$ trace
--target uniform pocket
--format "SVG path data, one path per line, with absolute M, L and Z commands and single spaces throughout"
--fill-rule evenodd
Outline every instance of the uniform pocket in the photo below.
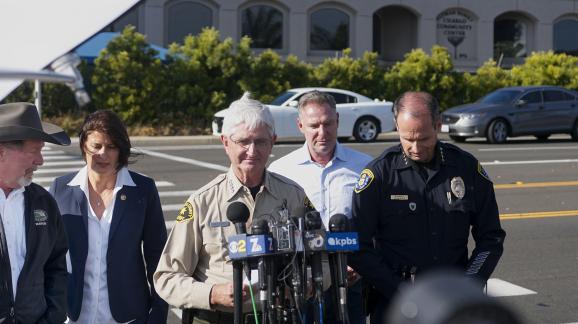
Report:
M 449 234 L 455 241 L 457 240 L 459 244 L 466 244 L 469 236 L 470 228 L 470 220 L 471 214 L 473 210 L 473 203 L 469 200 L 463 199 L 459 199 L 454 201 L 447 207 L 447 211 L 449 218 Z

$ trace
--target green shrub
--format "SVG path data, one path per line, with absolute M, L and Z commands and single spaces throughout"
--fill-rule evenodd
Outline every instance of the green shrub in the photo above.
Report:
M 377 61 L 378 55 L 374 52 L 365 52 L 361 58 L 355 59 L 350 56 L 351 49 L 344 49 L 341 57 L 325 59 L 322 63 L 314 69 L 314 75 L 316 83 L 320 86 L 344 89 L 360 93 L 372 98 L 386 98 L 386 94 L 383 91 L 383 80 L 384 70 L 379 66 Z
M 405 91 L 425 91 L 430 93 L 438 99 L 442 108 L 450 107 L 463 100 L 456 95 L 460 93 L 459 85 L 461 85 L 460 74 L 453 71 L 453 64 L 450 56 L 446 48 L 436 45 L 431 49 L 432 54 L 428 55 L 421 49 L 415 49 L 406 55 L 404 60 L 395 64 L 384 76 L 386 97 L 390 100 L 394 100 Z
M 243 94 L 238 82 L 250 69 L 251 59 L 250 40 L 244 36 L 236 46 L 230 37 L 222 41 L 219 38 L 219 32 L 213 28 L 205 28 L 199 35 L 186 37 L 182 45 L 172 44 L 169 49 L 167 95 L 167 111 L 172 112 L 174 118 L 190 120 L 195 123 L 208 124 L 216 111 L 226 108 L 232 101 L 237 99 Z
M 158 52 L 150 47 L 143 35 L 136 32 L 132 26 L 127 26 L 119 36 L 111 40 L 95 61 L 95 66 L 92 80 L 95 90 L 92 96 L 95 106 L 101 109 L 109 109 L 115 111 L 127 124 L 142 122 L 154 123 L 161 114 L 163 101 L 166 95 L 164 84 L 164 68 L 159 58 L 155 58 Z

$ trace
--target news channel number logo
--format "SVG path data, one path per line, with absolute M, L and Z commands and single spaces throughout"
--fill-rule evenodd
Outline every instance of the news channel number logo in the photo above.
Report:
M 262 235 L 251 235 L 241 234 L 239 235 L 233 235 L 228 238 L 229 243 L 228 244 L 229 255 L 231 259 L 242 259 L 248 257 L 261 255 L 266 254 L 272 252 L 273 248 L 273 241 L 270 236 Z
M 358 233 L 354 232 L 340 232 L 334 233 L 329 232 L 331 233 L 327 233 L 327 251 L 359 251 Z

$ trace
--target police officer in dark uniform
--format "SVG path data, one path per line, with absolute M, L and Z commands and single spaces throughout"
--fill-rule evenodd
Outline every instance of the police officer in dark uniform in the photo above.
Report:
M 371 315 L 371 323 L 382 323 L 387 306 L 403 281 L 411 281 L 426 271 L 438 268 L 450 268 L 459 269 L 467 275 L 478 278 L 482 286 L 490 276 L 502 255 L 505 233 L 500 224 L 499 215 L 492 182 L 478 161 L 470 154 L 453 145 L 439 142 L 436 135 L 441 126 L 438 104 L 434 97 L 425 92 L 406 92 L 394 103 L 394 116 L 400 139 L 400 145 L 389 148 L 364 169 L 354 190 L 353 205 L 353 224 L 359 233 L 360 251 L 350 256 L 350 265 L 372 285 L 374 295 L 370 299 L 376 303 Z M 469 256 L 467 247 L 470 228 L 475 242 L 475 248 Z

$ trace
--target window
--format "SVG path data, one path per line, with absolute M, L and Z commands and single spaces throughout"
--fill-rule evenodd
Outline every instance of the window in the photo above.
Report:
M 541 103 L 542 101 L 541 93 L 539 91 L 535 91 L 527 94 L 522 97 L 521 100 L 523 100 L 527 103 L 530 104 Z
M 310 24 L 311 28 L 310 33 L 310 50 L 342 50 L 349 47 L 349 30 L 350 20 L 348 15 L 339 9 L 329 8 L 314 11 L 310 16 Z
M 566 101 L 572 101 L 576 100 L 576 97 L 574 95 L 564 92 L 564 97 Z
M 543 92 L 544 100 L 546 102 L 553 102 L 564 101 L 566 100 L 563 92 L 559 91 L 552 90 L 548 90 Z
M 575 36 L 578 34 L 578 20 L 574 19 L 566 18 L 568 19 L 561 20 L 555 23 L 553 28 L 554 38 L 553 42 L 554 44 L 554 51 L 558 53 L 565 53 L 578 56 L 578 37 Z
M 352 96 L 346 94 L 331 92 L 327 93 L 335 98 L 336 104 L 340 104 L 355 103 L 357 102 L 356 98 Z
M 499 58 L 502 53 L 504 57 L 511 58 L 526 57 L 526 43 L 527 25 L 522 20 L 511 18 L 503 18 L 494 22 L 494 54 L 495 58 Z
M 242 36 L 248 36 L 252 39 L 251 48 L 262 48 L 281 49 L 283 46 L 283 16 L 282 12 L 270 6 L 264 5 L 255 5 L 243 10 L 241 18 L 242 22 Z
M 165 46 L 174 42 L 178 43 L 182 43 L 185 37 L 190 34 L 195 35 L 201 32 L 203 28 L 213 26 L 213 10 L 205 5 L 199 3 L 187 1 L 176 1 L 168 4 L 166 13 L 167 27 Z

